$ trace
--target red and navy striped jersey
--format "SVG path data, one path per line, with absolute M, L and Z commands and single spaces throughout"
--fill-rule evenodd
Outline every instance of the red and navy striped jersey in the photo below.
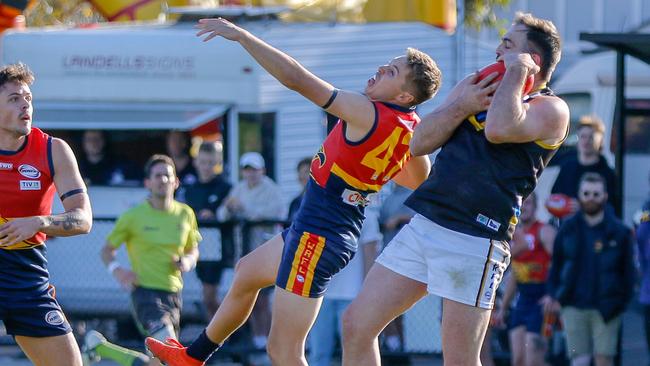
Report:
M 410 158 L 409 143 L 415 127 L 420 121 L 414 110 L 381 102 L 374 102 L 375 112 L 375 121 L 370 131 L 362 140 L 354 142 L 348 140 L 345 135 L 346 123 L 340 120 L 330 133 L 312 160 L 310 173 L 311 178 L 307 185 L 301 205 L 294 220 L 294 226 L 298 232 L 307 232 L 348 243 L 350 247 L 356 247 L 356 243 L 364 216 L 364 208 L 369 202 L 369 195 L 380 190 L 383 185 L 396 175 Z
M 551 256 L 546 250 L 539 238 L 539 233 L 544 224 L 538 221 L 530 226 L 525 232 L 525 237 L 529 248 L 512 259 L 513 268 L 515 277 L 519 284 L 544 283 L 546 282 L 551 261 Z
M 0 222 L 14 218 L 42 215 L 50 215 L 55 189 L 53 182 L 53 175 L 54 171 L 51 150 L 51 137 L 37 128 L 32 128 L 23 145 L 16 151 L 0 151 L 0 208 Z M 11 247 L 2 249 L 23 249 L 42 244 L 46 241 L 46 234 L 39 232 L 33 237 Z

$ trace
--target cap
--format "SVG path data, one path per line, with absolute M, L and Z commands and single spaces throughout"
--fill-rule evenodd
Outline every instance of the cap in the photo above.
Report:
M 263 157 L 259 153 L 255 152 L 247 152 L 242 155 L 239 162 L 240 167 L 244 168 L 245 167 L 251 167 L 255 169 L 261 169 L 265 168 L 265 162 Z

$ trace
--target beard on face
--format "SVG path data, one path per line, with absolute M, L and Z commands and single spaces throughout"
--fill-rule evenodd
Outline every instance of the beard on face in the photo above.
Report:
M 589 216 L 593 216 L 599 213 L 604 210 L 605 202 L 606 201 L 595 201 L 591 200 L 583 201 L 585 200 L 580 200 L 579 202 L 581 211 L 585 214 Z

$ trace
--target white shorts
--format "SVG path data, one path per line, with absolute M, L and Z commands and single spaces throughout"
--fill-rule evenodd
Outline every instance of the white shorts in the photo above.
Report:
M 497 288 L 510 261 L 510 251 L 508 243 L 472 236 L 447 229 L 418 214 L 394 237 L 376 261 L 383 266 L 397 273 L 422 283 L 426 283 L 428 292 L 435 295 L 472 306 L 489 309 L 493 308 Z

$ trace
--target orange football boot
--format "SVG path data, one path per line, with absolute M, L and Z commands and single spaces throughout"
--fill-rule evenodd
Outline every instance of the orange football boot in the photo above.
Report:
M 176 340 L 171 338 L 166 339 L 164 343 L 148 336 L 145 341 L 146 346 L 150 352 L 167 366 L 202 366 L 206 363 L 189 356 L 186 351 L 188 347 L 185 347 Z

